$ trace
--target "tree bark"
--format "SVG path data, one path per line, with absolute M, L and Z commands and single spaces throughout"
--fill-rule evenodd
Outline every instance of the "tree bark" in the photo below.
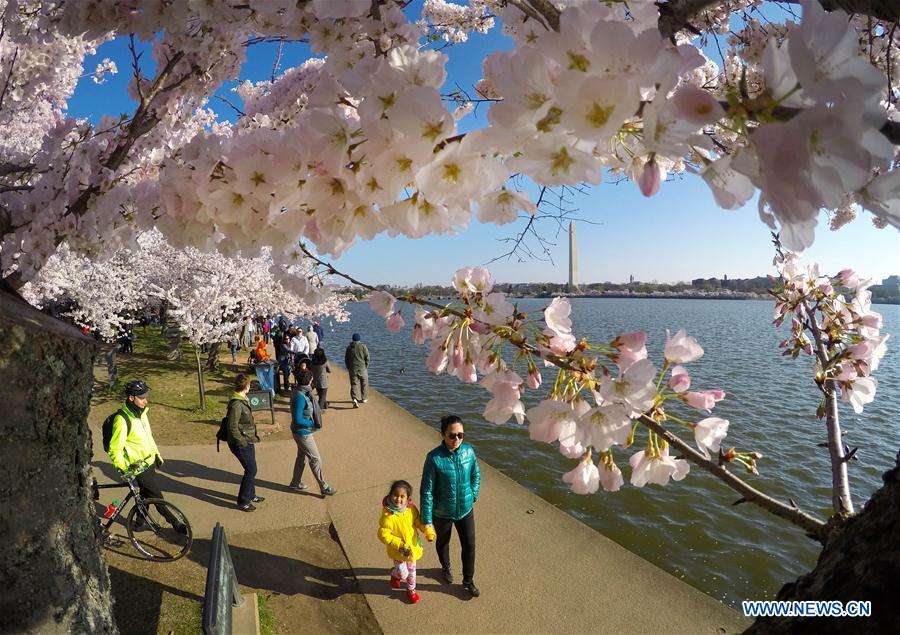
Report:
M 839 600 L 845 603 L 852 600 L 871 600 L 872 616 L 857 618 L 760 618 L 745 632 L 752 634 L 804 634 L 823 635 L 843 633 L 900 633 L 900 612 L 897 608 L 897 600 L 900 596 L 900 452 L 895 467 L 883 475 L 884 485 L 872 497 L 859 514 L 847 520 L 835 519 L 836 525 L 812 572 L 784 586 L 777 595 L 777 600 L 792 601 L 816 600 L 823 601 Z
M 221 346 L 221 343 L 217 342 L 208 345 L 206 370 L 210 372 L 218 372 L 219 368 L 219 354 Z
M 206 405 L 203 377 L 203 365 L 201 359 L 201 354 L 200 349 L 196 344 L 194 347 L 197 365 L 197 372 L 200 401 L 200 406 L 201 410 L 206 410 Z
M 92 444 L 87 421 L 97 344 L 75 328 L 38 311 L 6 293 L 0 293 L 0 402 L 3 406 L 0 427 L 3 439 L 0 467 L 0 632 L 83 633 L 117 633 L 113 617 L 108 572 L 95 534 L 96 516 L 90 493 Z

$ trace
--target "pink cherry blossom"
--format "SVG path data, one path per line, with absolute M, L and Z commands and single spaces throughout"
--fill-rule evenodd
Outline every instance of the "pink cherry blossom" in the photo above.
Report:
M 399 311 L 391 315 L 386 321 L 386 329 L 390 332 L 395 333 L 400 331 L 404 327 L 405 323 Z
M 694 427 L 695 441 L 698 447 L 708 460 L 710 457 L 710 451 L 717 454 L 719 452 L 721 441 L 726 437 L 730 421 L 716 417 L 708 417 L 696 423 Z
M 631 484 L 637 487 L 642 487 L 647 484 L 666 485 L 670 478 L 678 481 L 684 478 L 690 471 L 690 465 L 686 460 L 670 458 L 667 446 L 661 448 L 658 455 L 648 454 L 647 450 L 638 452 L 631 457 L 629 461 L 632 467 Z
M 585 460 L 581 461 L 574 469 L 564 474 L 562 480 L 570 485 L 571 491 L 577 494 L 591 494 L 597 492 L 600 486 L 600 474 L 597 467 L 590 459 L 588 454 Z
M 369 299 L 369 307 L 378 315 L 385 318 L 389 317 L 394 311 L 394 306 L 396 302 L 396 298 L 389 293 L 381 290 L 377 290 L 372 292 Z
M 877 380 L 872 377 L 860 377 L 854 380 L 841 383 L 841 397 L 844 402 L 850 403 L 856 413 L 861 414 L 866 404 L 870 403 L 874 400 L 877 387 Z
M 622 472 L 616 464 L 610 460 L 609 462 L 601 461 L 599 468 L 599 476 L 600 484 L 606 492 L 617 492 L 624 483 Z
M 483 415 L 486 420 L 499 424 L 505 423 L 511 416 L 515 416 L 519 424 L 523 424 L 525 413 L 524 406 L 520 400 L 522 379 L 519 375 L 511 371 L 488 373 L 481 381 L 482 385 L 491 393 L 493 397 L 486 406 Z
M 656 372 L 650 360 L 644 359 L 636 362 L 615 379 L 604 377 L 600 379 L 599 393 L 606 402 L 620 403 L 627 406 L 631 414 L 639 414 L 644 412 L 652 406 L 656 396 L 656 389 L 653 382 Z
M 422 325 L 417 322 L 413 325 L 412 338 L 414 344 L 419 345 L 423 344 L 426 340 L 424 332 Z
M 549 306 L 544 310 L 544 320 L 548 330 L 553 334 L 563 336 L 571 335 L 571 331 L 572 323 L 569 317 L 571 312 L 571 306 L 567 298 L 560 298 L 558 297 L 553 299 Z
M 527 380 L 527 387 L 533 390 L 537 390 L 541 385 L 542 379 L 540 371 L 535 367 L 529 369 Z
M 678 365 L 672 369 L 668 384 L 676 393 L 684 393 L 690 386 L 691 380 L 688 372 L 686 368 L 680 365 Z
M 725 392 L 720 390 L 707 390 L 703 391 L 689 391 L 682 394 L 681 397 L 687 404 L 697 409 L 709 411 L 714 407 L 717 402 L 725 398 Z
M 607 452 L 612 445 L 626 446 L 632 423 L 627 410 L 623 405 L 614 403 L 593 407 L 578 420 L 577 424 L 580 435 L 579 439 L 584 446 L 591 446 L 598 451 Z
M 433 346 L 433 348 L 426 361 L 426 364 L 430 371 L 435 374 L 440 374 L 446 369 L 449 361 L 447 349 L 440 345 Z
M 638 185 L 641 192 L 645 197 L 652 197 L 658 192 L 662 181 L 665 178 L 666 170 L 659 165 L 655 159 L 651 159 L 644 166 L 638 181 Z
M 697 342 L 695 338 L 687 336 L 684 329 L 679 330 L 673 337 L 666 329 L 667 338 L 664 350 L 665 359 L 670 363 L 679 364 L 689 363 L 702 357 L 704 351 Z
M 529 436 L 532 440 L 551 443 L 559 440 L 563 423 L 575 423 L 575 414 L 571 404 L 555 400 L 545 399 L 537 406 L 527 410 L 526 415 L 529 422 Z

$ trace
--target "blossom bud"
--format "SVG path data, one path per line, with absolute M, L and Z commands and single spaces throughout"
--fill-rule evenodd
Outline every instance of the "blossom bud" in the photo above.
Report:
M 452 367 L 459 367 L 463 365 L 464 361 L 464 353 L 462 345 L 459 342 L 454 348 L 452 358 Z
M 650 197 L 655 195 L 658 191 L 665 172 L 656 162 L 654 158 L 649 161 L 645 164 L 642 172 L 638 180 L 638 185 L 641 192 L 645 197 Z
M 527 385 L 529 389 L 535 390 L 539 388 L 542 382 L 542 378 L 540 372 L 535 366 L 529 369 L 527 380 Z
M 388 331 L 394 333 L 398 332 L 402 329 L 405 323 L 399 311 L 391 315 L 386 321 L 386 327 Z

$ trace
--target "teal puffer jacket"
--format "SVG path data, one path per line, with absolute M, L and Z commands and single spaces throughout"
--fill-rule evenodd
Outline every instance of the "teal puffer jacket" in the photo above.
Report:
M 434 517 L 456 520 L 464 518 L 471 510 L 479 495 L 480 483 L 480 472 L 474 450 L 469 444 L 464 443 L 453 453 L 443 443 L 428 454 L 425 460 L 420 490 L 420 507 L 423 524 L 431 524 Z

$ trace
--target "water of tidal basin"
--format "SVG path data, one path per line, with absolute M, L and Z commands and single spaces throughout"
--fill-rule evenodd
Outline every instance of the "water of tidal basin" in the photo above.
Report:
M 442 415 L 455 412 L 465 421 L 467 436 L 481 458 L 536 494 L 637 554 L 710 595 L 734 606 L 742 599 L 771 599 L 783 584 L 812 569 L 820 549 L 801 530 L 751 504 L 732 505 L 740 496 L 716 479 L 695 466 L 683 481 L 665 486 L 631 487 L 627 459 L 647 439 L 640 431 L 634 449 L 614 452 L 627 484 L 618 492 L 580 496 L 569 492 L 559 477 L 576 463 L 561 456 L 555 446 L 529 441 L 526 427 L 510 423 L 498 427 L 480 417 L 489 394 L 480 386 L 466 385 L 451 377 L 430 375 L 424 365 L 427 349 L 411 343 L 412 312 L 406 306 L 402 313 L 408 324 L 401 333 L 391 335 L 365 303 L 350 304 L 351 322 L 326 326 L 326 350 L 331 358 L 340 360 L 352 333 L 359 332 L 371 351 L 370 381 L 373 386 L 434 428 Z M 824 425 L 813 416 L 820 396 L 811 378 L 812 358 L 783 359 L 777 344 L 789 331 L 771 326 L 772 303 L 766 301 L 584 298 L 572 300 L 573 333 L 597 341 L 607 341 L 621 331 L 646 330 L 650 357 L 659 367 L 666 329 L 686 328 L 703 345 L 705 357 L 688 365 L 694 389 L 724 389 L 728 397 L 712 413 L 732 422 L 725 445 L 764 453 L 758 478 L 740 471 L 757 488 L 784 501 L 790 496 L 803 509 L 825 518 L 831 506 L 830 477 L 826 450 L 816 445 L 826 439 Z M 896 410 L 900 395 L 900 356 L 897 352 L 900 306 L 874 306 L 884 317 L 883 333 L 892 333 L 889 351 L 875 375 L 879 382 L 877 398 L 860 417 L 842 403 L 841 420 L 847 445 L 861 447 L 849 471 L 854 501 L 858 509 L 881 484 L 881 474 L 892 465 L 900 444 Z M 531 312 L 545 307 L 548 300 L 520 299 L 520 309 Z M 523 509 L 522 517 L 508 519 L 511 531 L 530 522 Z M 528 393 L 525 407 L 533 406 L 548 390 Z M 553 381 L 552 369 L 544 369 L 544 384 Z M 693 411 L 694 421 L 705 415 Z

